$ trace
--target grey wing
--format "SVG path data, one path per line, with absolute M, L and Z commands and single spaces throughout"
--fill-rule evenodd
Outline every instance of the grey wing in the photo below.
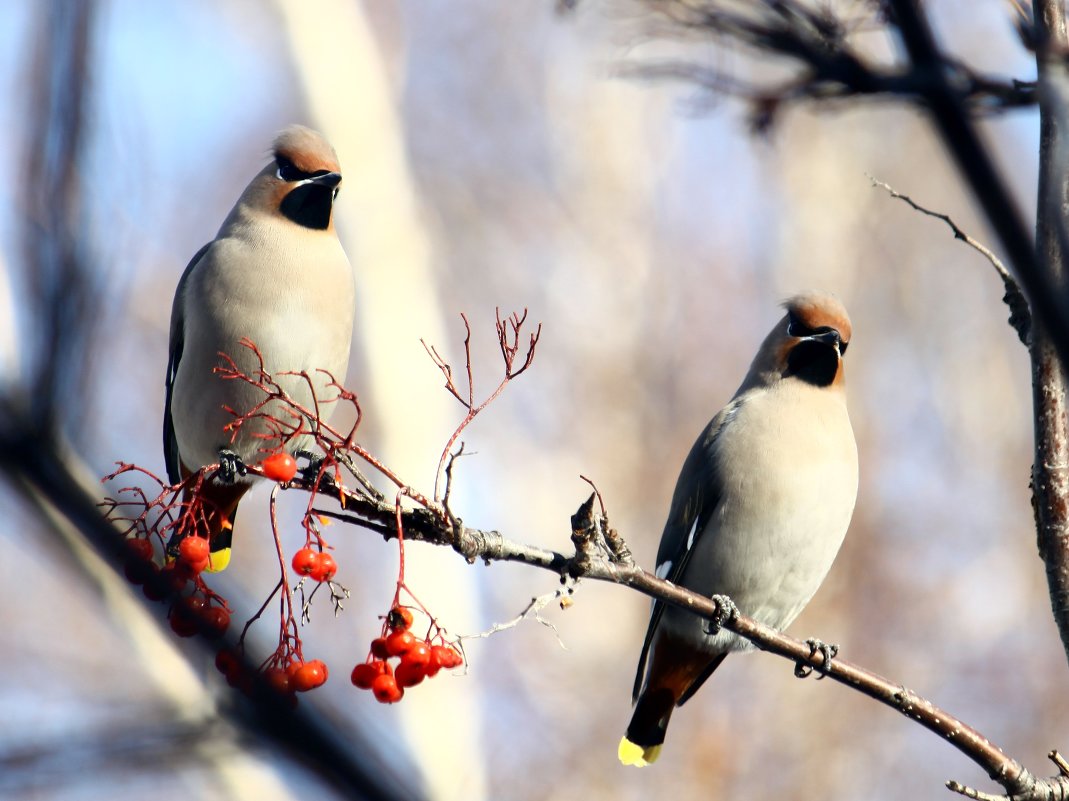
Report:
M 198 250 L 185 269 L 178 283 L 173 303 L 170 325 L 169 344 L 169 356 L 166 377 L 165 407 L 163 425 L 163 446 L 169 482 L 173 485 L 178 483 L 182 480 L 180 456 L 173 424 L 171 407 L 173 387 L 184 345 L 184 317 L 182 297 L 189 276 L 212 244 L 208 243 Z
M 685 461 L 679 476 L 657 554 L 658 575 L 662 574 L 662 565 L 670 565 L 662 577 L 671 582 L 678 584 L 694 550 L 694 545 L 705 529 L 720 501 L 721 490 L 714 472 L 713 448 L 718 434 L 737 409 L 738 401 L 734 401 L 716 415 L 694 444 Z M 633 689 L 633 702 L 637 699 L 644 679 L 650 646 L 664 611 L 665 603 L 655 599 L 640 656 Z

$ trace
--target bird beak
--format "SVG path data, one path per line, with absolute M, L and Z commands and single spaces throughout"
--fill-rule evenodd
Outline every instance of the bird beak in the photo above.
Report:
M 330 172 L 312 177 L 300 182 L 301 185 L 306 184 L 312 184 L 324 186 L 328 188 L 335 188 L 341 183 L 342 177 L 340 173 L 334 172 Z
M 841 355 L 841 337 L 838 331 L 833 329 L 821 333 L 808 336 L 803 338 L 803 341 L 808 340 L 820 343 L 834 348 L 837 353 Z

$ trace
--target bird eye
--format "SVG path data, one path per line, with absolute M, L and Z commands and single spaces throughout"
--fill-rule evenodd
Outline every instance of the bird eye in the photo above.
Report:
M 787 334 L 792 337 L 801 338 L 813 335 L 815 331 L 791 316 L 788 323 Z
M 844 355 L 848 347 L 849 343 L 845 341 L 841 341 L 839 347 L 840 355 Z
M 310 175 L 297 168 L 290 160 L 280 155 L 276 157 L 277 170 L 276 174 L 279 179 L 288 183 L 295 182 L 307 179 Z

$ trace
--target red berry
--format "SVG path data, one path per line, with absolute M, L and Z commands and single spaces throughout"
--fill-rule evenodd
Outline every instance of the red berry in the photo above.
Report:
M 210 638 L 220 637 L 228 628 L 230 621 L 230 614 L 225 608 L 218 606 L 214 606 L 203 611 L 200 616 L 200 621 L 203 633 Z
M 374 662 L 357 664 L 354 668 L 351 675 L 351 680 L 354 685 L 361 689 L 370 689 L 375 679 L 386 672 L 387 664 L 382 661 L 376 661 Z
M 459 653 L 454 649 L 448 646 L 436 645 L 431 650 L 431 661 L 446 669 L 456 667 L 463 664 L 463 660 Z
M 144 561 L 150 561 L 153 557 L 153 546 L 151 540 L 136 538 L 125 539 L 125 544 L 127 555 L 129 559 Z
M 196 618 L 203 614 L 206 610 L 208 606 L 208 602 L 204 597 L 197 595 L 191 595 L 181 598 L 179 602 L 180 609 L 191 617 Z
M 178 558 L 183 562 L 191 566 L 200 562 L 207 562 L 210 554 L 210 547 L 207 539 L 197 536 L 187 536 L 180 542 L 178 552 Z
M 188 570 L 177 562 L 166 566 L 160 570 L 160 578 L 163 585 L 172 592 L 177 592 L 183 589 L 191 577 Z
M 394 675 L 382 674 L 375 679 L 372 685 L 371 689 L 376 699 L 381 703 L 395 703 L 401 700 L 404 694 L 404 690 L 398 685 Z
M 429 663 L 431 655 L 431 646 L 427 643 L 423 641 L 416 641 L 411 646 L 403 655 L 402 662 L 407 662 L 422 668 Z
M 243 693 L 247 694 L 251 692 L 255 684 L 253 675 L 243 670 L 237 670 L 225 676 L 227 684 L 231 687 Z
M 309 573 L 309 577 L 318 582 L 322 582 L 331 580 L 337 572 L 337 565 L 333 557 L 325 552 L 317 554 L 318 560 Z
M 209 560 L 205 560 L 201 563 L 194 565 L 183 560 L 179 559 L 166 566 L 174 571 L 176 578 L 180 576 L 186 581 L 193 579 L 207 566 Z
M 151 570 L 151 574 L 145 577 L 142 592 L 147 599 L 154 601 L 161 601 L 167 598 L 170 593 L 167 586 L 157 579 L 158 572 L 153 565 L 147 565 Z
M 276 693 L 282 695 L 288 694 L 294 691 L 290 677 L 284 669 L 276 666 L 265 670 L 263 676 L 264 681 L 269 688 Z
M 386 639 L 383 637 L 378 637 L 373 640 L 370 646 L 371 655 L 378 659 L 383 660 L 390 656 L 386 646 Z
M 308 547 L 303 547 L 294 554 L 292 561 L 293 570 L 299 575 L 304 576 L 311 576 L 317 567 L 322 554 Z
M 291 680 L 296 673 L 304 664 L 304 662 L 299 660 L 293 660 L 286 664 L 284 669 Z
M 277 452 L 264 459 L 261 466 L 266 477 L 272 480 L 280 482 L 287 482 L 293 479 L 297 471 L 297 464 L 293 456 L 284 452 Z
M 401 630 L 392 633 L 386 637 L 385 646 L 387 652 L 389 656 L 402 656 L 412 647 L 416 640 L 413 634 L 409 631 L 405 630 Z
M 215 659 L 215 667 L 225 676 L 229 676 L 241 670 L 241 662 L 237 655 L 232 651 L 228 649 L 223 649 L 218 652 Z
M 325 664 L 320 660 L 312 660 L 300 666 L 292 676 L 291 683 L 295 690 L 299 692 L 304 692 L 320 686 L 327 681 L 327 672 Z
M 198 630 L 197 620 L 177 607 L 173 607 L 169 619 L 169 623 L 172 631 L 180 637 L 186 638 L 194 636 Z
M 422 682 L 427 675 L 423 665 L 406 661 L 407 657 L 402 659 L 395 672 L 396 683 L 402 687 L 407 687 L 414 686 Z
M 403 630 L 411 628 L 413 621 L 413 615 L 410 609 L 400 606 L 396 606 L 387 614 L 387 625 L 393 630 Z
M 156 567 L 152 562 L 143 560 L 136 558 L 129 558 L 124 565 L 124 574 L 131 583 L 137 585 L 141 585 L 150 580 L 156 571 Z M 159 600 L 159 598 L 150 598 L 153 600 Z

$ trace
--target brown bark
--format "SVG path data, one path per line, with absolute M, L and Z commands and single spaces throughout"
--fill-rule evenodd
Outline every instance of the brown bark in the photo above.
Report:
M 1033 497 L 1039 553 L 1045 564 L 1053 612 L 1063 645 L 1069 658 L 1069 438 L 1066 399 L 1066 375 L 1045 327 L 1040 323 L 1034 329 L 1031 347 L 1035 433 L 1035 460 L 1032 473 Z M 1065 9 L 1062 0 L 1035 0 L 1033 7 L 1039 41 L 1037 61 L 1040 84 L 1040 157 L 1036 231 L 1037 262 L 1064 296 L 1066 274 L 1063 224 L 1066 218 L 1069 182 L 1062 156 L 1066 150 L 1069 135 L 1064 110 L 1067 98 L 1057 96 L 1065 87 L 1066 68 L 1063 58 L 1067 43 Z

